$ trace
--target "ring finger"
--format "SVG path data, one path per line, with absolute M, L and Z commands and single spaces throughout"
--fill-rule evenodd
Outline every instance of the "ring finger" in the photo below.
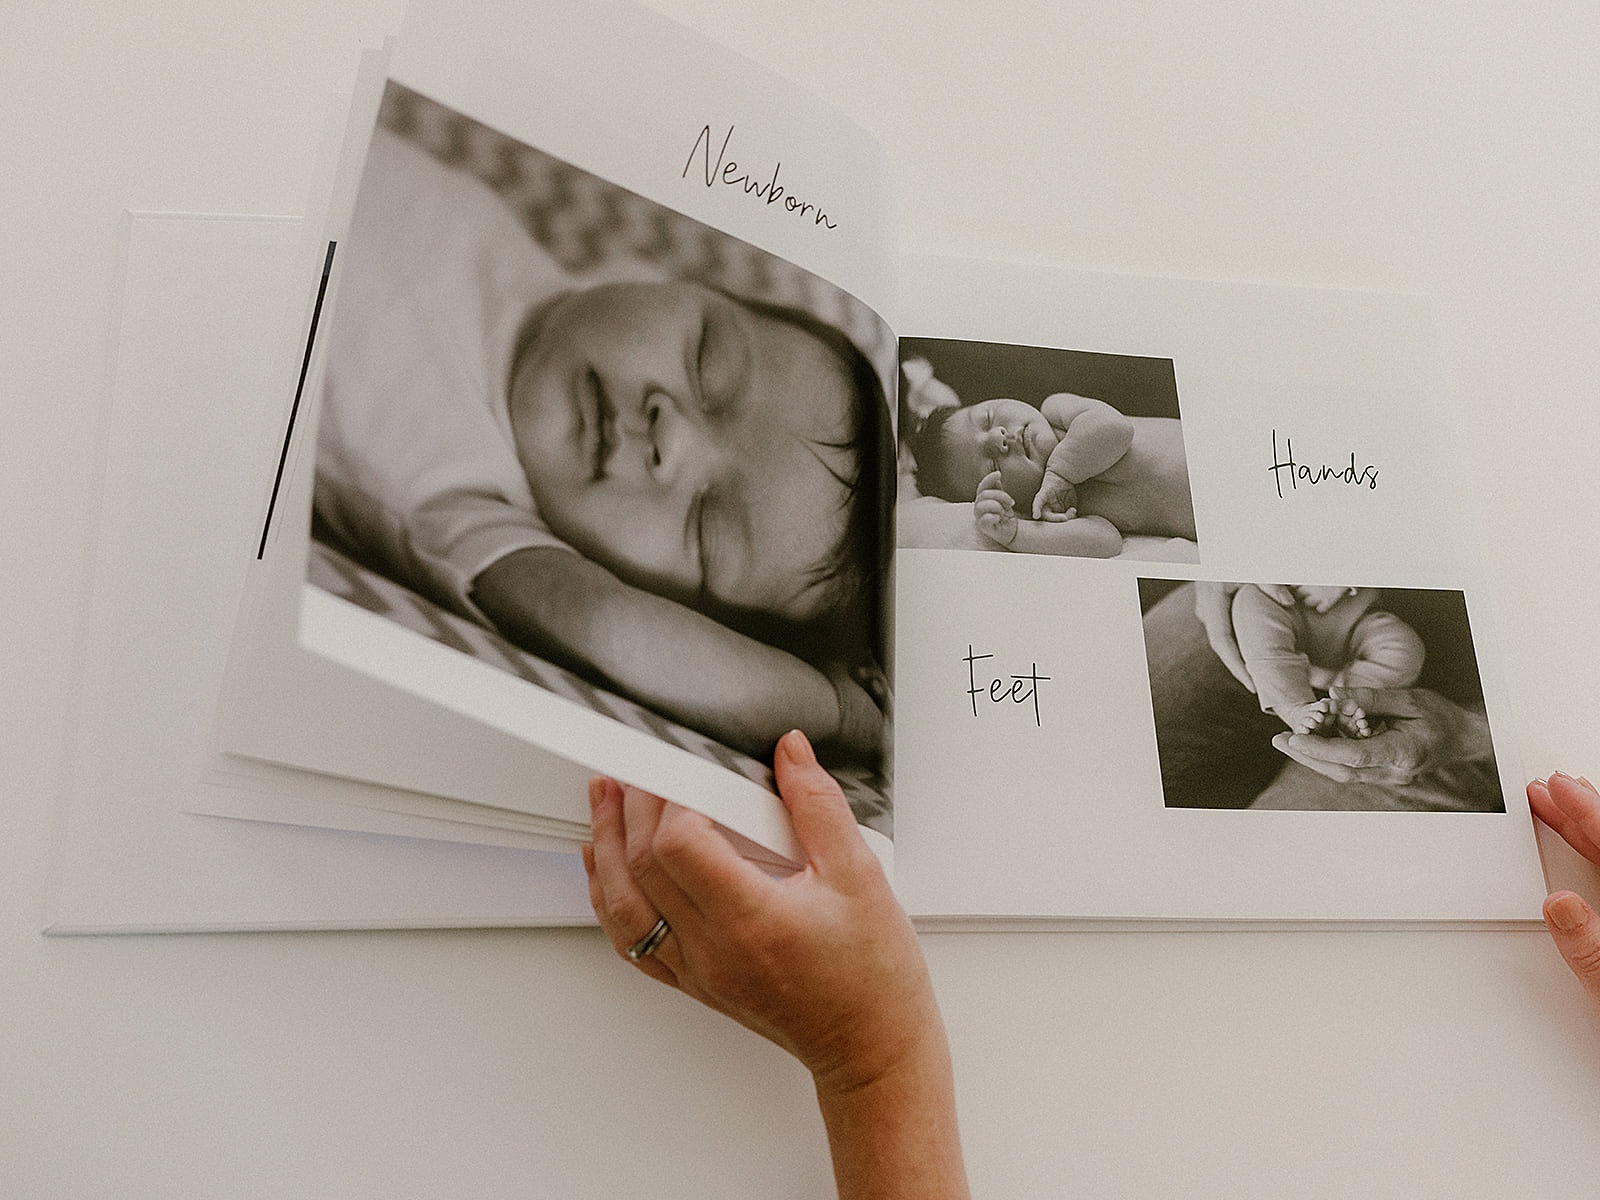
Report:
M 626 958 L 627 950 L 650 932 L 658 919 L 665 916 L 642 890 L 628 867 L 621 787 L 612 780 L 594 780 L 590 784 L 592 845 L 584 857 L 591 903 L 602 928 L 617 953 Z M 676 939 L 670 932 L 650 953 L 633 961 L 642 971 L 661 982 L 677 987 L 677 969 L 682 963 Z

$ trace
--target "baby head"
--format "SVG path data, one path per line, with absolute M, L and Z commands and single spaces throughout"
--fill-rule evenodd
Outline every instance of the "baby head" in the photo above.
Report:
M 916 467 L 916 480 L 921 493 L 957 502 L 974 500 L 980 482 L 993 471 L 1000 471 L 1003 488 L 1021 509 L 1030 507 L 1039 489 L 1050 454 L 1060 439 L 1042 411 L 1020 400 L 1000 398 L 960 406 L 934 409 L 909 440 Z
M 845 335 L 803 312 L 746 301 L 692 282 L 613 283 L 562 294 L 534 313 L 519 339 L 510 388 L 510 413 L 517 451 L 542 519 L 558 537 L 629 583 L 725 620 L 802 626 L 836 613 L 874 590 L 887 540 L 880 494 L 893 474 L 864 459 L 859 447 L 887 443 L 884 394 L 872 366 Z
M 1320 613 L 1328 612 L 1336 605 L 1348 598 L 1360 593 L 1356 587 L 1309 585 L 1291 585 L 1291 589 L 1300 603 Z

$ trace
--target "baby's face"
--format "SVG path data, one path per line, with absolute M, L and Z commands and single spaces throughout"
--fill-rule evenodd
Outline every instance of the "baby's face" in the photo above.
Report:
M 608 285 L 563 295 L 544 311 L 512 379 L 511 414 L 518 452 L 542 518 L 556 535 L 627 582 L 684 603 L 722 605 L 800 620 L 818 615 L 828 604 L 828 586 L 814 578 L 815 568 L 829 558 L 846 528 L 846 481 L 855 476 L 857 454 L 847 443 L 852 421 L 852 386 L 842 363 L 810 333 L 696 284 L 672 282 Z
M 1037 408 L 1015 399 L 998 398 L 965 406 L 950 416 L 942 429 L 941 445 L 951 486 L 975 497 L 981 480 L 995 470 L 1000 472 L 1004 489 L 1018 505 L 1030 505 L 1040 486 L 1049 457 L 1059 440 L 1052 425 Z

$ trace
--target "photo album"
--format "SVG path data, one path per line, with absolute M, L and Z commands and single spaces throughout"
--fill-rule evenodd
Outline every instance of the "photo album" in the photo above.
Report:
M 588 830 L 584 779 L 603 772 L 707 813 L 748 856 L 781 871 L 799 855 L 769 769 L 774 741 L 792 727 L 809 734 L 914 917 L 931 926 L 1498 922 L 1535 918 L 1544 892 L 1492 622 L 1463 520 L 1428 303 L 1417 297 L 1103 274 L 906 252 L 896 228 L 892 154 L 843 115 L 698 35 L 632 4 L 555 1 L 451 8 L 426 0 L 385 53 L 369 55 L 294 259 L 292 338 L 249 477 L 252 526 L 232 543 L 237 575 L 188 819 L 406 846 L 418 862 L 475 848 L 569 878 Z

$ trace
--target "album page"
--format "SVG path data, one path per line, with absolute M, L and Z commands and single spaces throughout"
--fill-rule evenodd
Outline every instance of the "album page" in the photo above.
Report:
M 903 415 L 897 592 L 897 883 L 910 911 L 933 917 L 1307 922 L 1524 919 L 1537 914 L 1543 890 L 1491 620 L 1453 500 L 1466 483 L 1454 472 L 1426 301 L 1417 298 L 1083 274 L 1024 265 L 909 258 L 903 266 Z
M 702 809 L 750 844 L 792 858 L 791 832 L 770 785 L 770 747 L 788 728 L 805 728 L 881 848 L 893 829 L 888 787 L 890 621 L 887 589 L 893 485 L 894 245 L 888 170 L 881 150 L 848 120 L 746 62 L 640 7 L 552 1 L 529 5 L 413 6 L 390 63 L 358 94 L 328 217 L 327 257 L 298 409 L 276 457 L 282 466 L 230 672 L 217 747 L 232 754 L 385 786 L 539 820 L 544 834 L 582 840 L 587 825 L 581 775 L 601 770 Z

